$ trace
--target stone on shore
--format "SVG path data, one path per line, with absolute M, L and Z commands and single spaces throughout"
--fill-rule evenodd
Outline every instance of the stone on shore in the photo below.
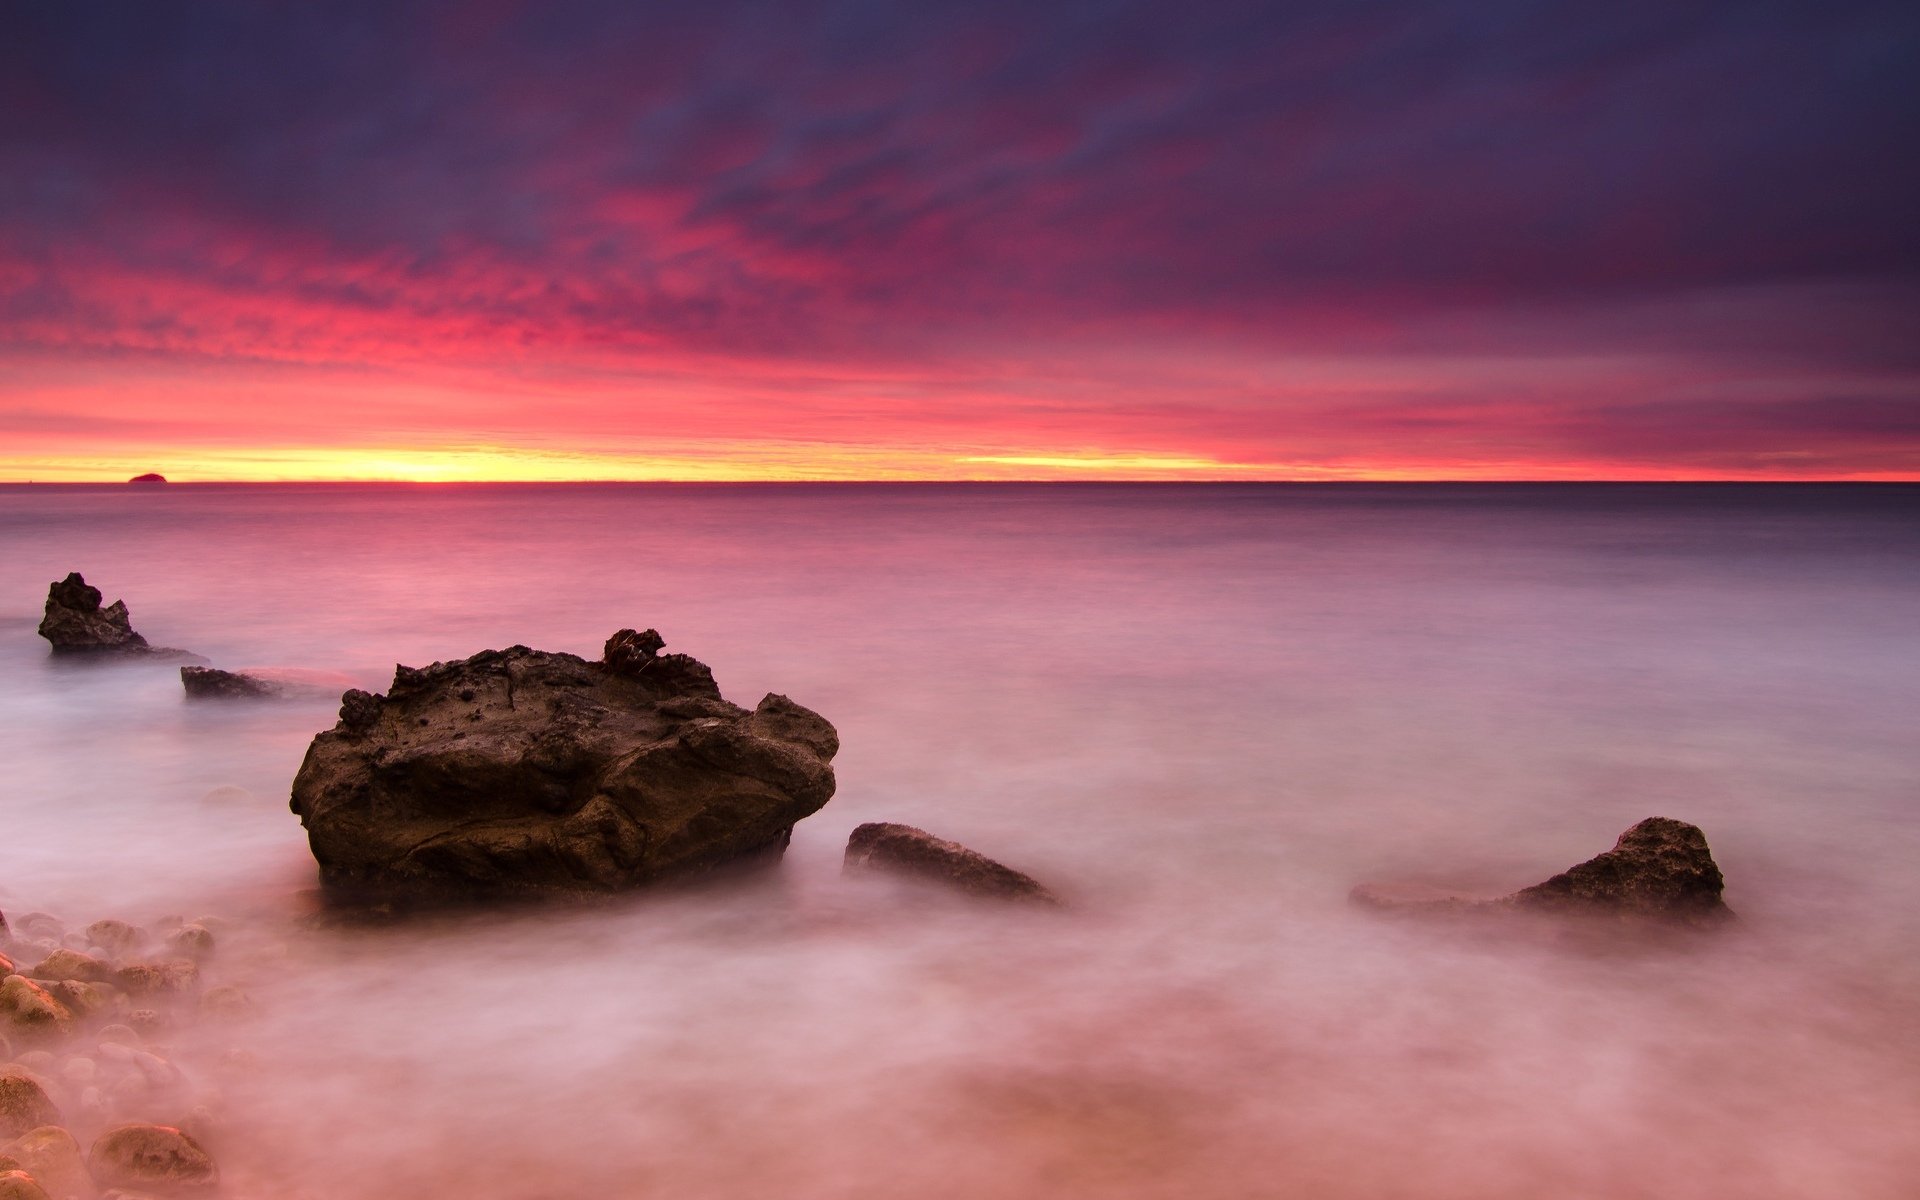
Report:
M 88 584 L 77 571 L 50 585 L 44 615 L 37 632 L 49 641 L 55 654 L 84 655 L 114 655 L 197 659 L 188 652 L 150 645 L 145 638 L 132 629 L 128 609 L 123 599 L 104 606 L 102 592 Z
M 30 973 L 32 978 L 39 981 L 71 980 L 93 982 L 106 982 L 112 979 L 112 968 L 102 960 L 78 950 L 62 948 L 47 956 Z
M 90 1196 L 94 1188 L 80 1145 L 68 1130 L 56 1125 L 44 1125 L 21 1135 L 1 1149 L 20 1164 L 46 1192 L 57 1200 Z
M 18 1065 L 0 1066 L 0 1137 L 11 1139 L 43 1126 L 62 1124 L 62 1114 L 50 1098 L 46 1085 L 37 1075 Z
M 947 841 L 910 826 L 891 823 L 868 823 L 855 828 L 849 840 L 842 865 L 846 872 L 881 871 L 935 883 L 975 896 L 1058 904 L 1058 898 L 1040 882 L 957 843 Z
M 0 1200 L 52 1200 L 48 1193 L 39 1185 L 32 1175 L 22 1170 L 0 1171 Z
M 175 1127 L 134 1123 L 117 1126 L 104 1132 L 89 1149 L 87 1161 L 95 1181 L 102 1188 L 146 1189 L 164 1192 L 201 1192 L 216 1186 L 219 1176 L 215 1161 L 196 1141 Z
M 339 725 L 316 736 L 294 782 L 291 807 L 303 820 L 323 882 L 335 895 L 372 900 L 465 900 L 512 896 L 612 893 L 783 852 L 796 822 L 821 808 L 833 795 L 837 737 L 827 720 L 781 696 L 769 695 L 752 711 L 724 701 L 706 666 L 686 655 L 661 655 L 658 634 L 622 630 L 609 640 L 601 662 L 518 646 L 419 669 L 400 667 L 385 697 L 353 689 L 343 696 Z
M 72 1033 L 74 1018 L 72 1012 L 40 985 L 20 975 L 8 975 L 0 984 L 0 1021 L 4 1022 L 8 1032 L 23 1042 L 44 1041 Z

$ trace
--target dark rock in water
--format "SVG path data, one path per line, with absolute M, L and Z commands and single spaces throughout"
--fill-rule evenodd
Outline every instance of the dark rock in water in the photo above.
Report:
M 1414 884 L 1360 884 L 1348 897 L 1357 906 L 1383 912 L 1429 915 L 1453 915 L 1521 911 L 1565 915 L 1583 915 L 1705 926 L 1733 916 L 1722 900 L 1723 878 L 1709 851 L 1703 832 L 1696 826 L 1668 818 L 1654 817 L 1641 821 L 1622 834 L 1613 849 L 1534 886 L 1500 898 L 1485 898 Z
M 880 870 L 945 885 L 976 896 L 1034 901 L 1057 905 L 1059 899 L 1042 884 L 1028 876 L 992 860 L 960 844 L 940 839 L 918 828 L 894 823 L 867 823 L 856 828 L 850 837 L 843 862 L 844 871 Z
M 39 634 L 50 642 L 55 654 L 117 655 L 191 659 L 199 657 L 184 651 L 149 645 L 146 639 L 131 628 L 128 608 L 122 599 L 103 607 L 101 591 L 88 585 L 77 571 L 50 585 L 44 616 L 38 628 Z
M 1549 879 L 1507 897 L 1502 903 L 1525 910 L 1592 913 L 1671 920 L 1689 924 L 1711 924 L 1733 916 L 1722 900 L 1723 877 L 1710 852 L 1704 834 L 1697 826 L 1664 817 L 1651 817 L 1636 824 L 1619 836 L 1614 848 Z
M 43 619 L 38 628 L 39 634 L 51 643 L 56 651 L 144 651 L 149 647 L 146 639 L 131 628 L 129 612 L 124 601 L 117 600 L 110 606 L 102 606 L 103 596 L 99 589 L 89 586 L 78 572 L 50 585 Z
M 145 473 L 132 478 L 128 482 L 134 484 L 163 484 L 169 482 L 163 475 L 156 473 Z
M 335 895 L 359 900 L 454 899 L 617 892 L 785 850 L 793 825 L 831 799 L 837 737 L 828 721 L 781 696 L 768 695 L 753 712 L 724 701 L 706 666 L 684 655 L 657 655 L 658 635 L 628 639 L 604 663 L 517 646 L 421 669 L 399 667 L 386 697 L 356 690 L 344 694 L 338 726 L 315 737 L 293 786 L 291 807 L 303 820 L 323 881 Z
M 241 672 L 233 672 L 210 667 L 184 666 L 179 670 L 186 695 L 193 698 L 277 698 L 285 695 L 285 689 L 276 683 Z
M 107 1188 L 155 1189 L 170 1192 L 197 1192 L 210 1189 L 218 1183 L 219 1173 L 213 1158 L 192 1138 L 174 1127 L 128 1123 L 107 1130 L 96 1139 L 87 1154 L 87 1164 L 97 1185 Z

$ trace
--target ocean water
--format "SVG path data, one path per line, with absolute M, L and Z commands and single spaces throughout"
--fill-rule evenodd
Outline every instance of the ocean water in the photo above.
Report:
M 234 1197 L 1093 1198 L 1896 1200 L 1920 1181 L 1920 489 L 1888 486 L 170 486 L 163 488 L 0 487 L 0 909 L 89 920 L 218 916 L 217 974 L 254 996 L 254 1020 L 181 1033 L 167 1049 L 193 1082 Z M 172 665 L 76 666 L 52 660 L 34 630 L 48 583 L 74 569 L 131 607 L 136 629 L 229 667 L 297 668 L 382 691 L 396 662 L 418 665 L 517 642 L 592 656 L 615 628 L 655 626 L 743 705 L 778 690 L 828 716 L 842 732 L 838 793 L 765 878 L 592 908 L 453 917 L 369 930 L 314 922 L 313 868 L 286 793 L 310 736 L 333 722 L 335 703 L 187 704 Z M 1703 826 L 1741 919 L 1719 938 L 1647 946 L 1383 920 L 1347 904 L 1355 882 L 1403 879 L 1501 893 L 1590 857 L 1649 814 Z M 882 818 L 920 825 L 1036 874 L 1071 901 L 1059 914 L 945 902 L 839 874 L 848 831 Z

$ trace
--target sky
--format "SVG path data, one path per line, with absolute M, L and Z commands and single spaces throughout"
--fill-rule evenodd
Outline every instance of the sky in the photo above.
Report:
M 1920 479 L 1920 5 L 1626 0 L 1592 6 L 1503 0 L 858 2 L 223 3 L 8 3 L 0 56 L 0 481 L 295 479 Z

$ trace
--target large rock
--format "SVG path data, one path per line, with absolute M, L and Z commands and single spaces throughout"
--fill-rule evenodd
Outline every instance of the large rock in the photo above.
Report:
M 143 636 L 132 630 L 128 609 L 123 599 L 104 606 L 102 592 L 87 584 L 78 572 L 50 585 L 43 618 L 37 630 L 58 654 L 93 655 L 116 655 L 191 659 L 199 657 L 180 650 L 151 646 Z
M 8 975 L 0 984 L 0 1025 L 4 1025 L 7 1031 L 23 1042 L 45 1041 L 65 1036 L 73 1031 L 74 1013 L 39 984 L 19 975 Z
M 1057 904 L 1057 897 L 1041 883 L 957 843 L 940 839 L 918 828 L 894 823 L 867 823 L 856 828 L 850 837 L 842 864 L 845 872 L 882 871 L 943 885 L 976 896 Z
M 624 630 L 614 635 L 601 662 L 516 646 L 418 670 L 400 666 L 385 697 L 355 690 L 344 695 L 339 725 L 315 737 L 294 783 L 291 808 L 302 818 L 325 885 L 367 899 L 453 899 L 532 894 L 611 893 L 783 850 L 797 821 L 821 808 L 833 795 L 837 734 L 825 719 L 780 695 L 767 695 L 752 712 L 723 700 L 706 666 L 685 655 L 660 655 L 658 634 Z
M 43 1126 L 61 1124 L 62 1115 L 49 1096 L 45 1082 L 22 1066 L 0 1066 L 0 1138 L 14 1138 Z
M 1696 826 L 1670 818 L 1652 817 L 1639 822 L 1621 834 L 1612 849 L 1505 899 L 1504 903 L 1527 910 L 1590 913 L 1671 920 L 1689 924 L 1714 924 L 1733 915 L 1722 900 L 1723 876 L 1712 857 L 1704 833 Z
M 4 1153 L 16 1161 L 56 1200 L 91 1196 L 94 1190 L 84 1155 L 77 1140 L 67 1129 L 47 1124 L 23 1134 L 4 1147 Z
M 1703 926 L 1726 920 L 1733 915 L 1722 900 L 1723 879 L 1700 828 L 1671 818 L 1651 817 L 1636 824 L 1619 836 L 1613 849 L 1535 885 L 1506 896 L 1482 897 L 1415 884 L 1362 883 L 1350 891 L 1353 904 L 1376 911 L 1422 915 L 1472 915 L 1517 911 Z
M 87 1161 L 95 1182 L 105 1189 L 117 1187 L 172 1193 L 196 1193 L 211 1189 L 218 1183 L 219 1173 L 213 1158 L 192 1138 L 175 1127 L 143 1124 L 126 1124 L 109 1129 L 98 1137 L 88 1151 Z

